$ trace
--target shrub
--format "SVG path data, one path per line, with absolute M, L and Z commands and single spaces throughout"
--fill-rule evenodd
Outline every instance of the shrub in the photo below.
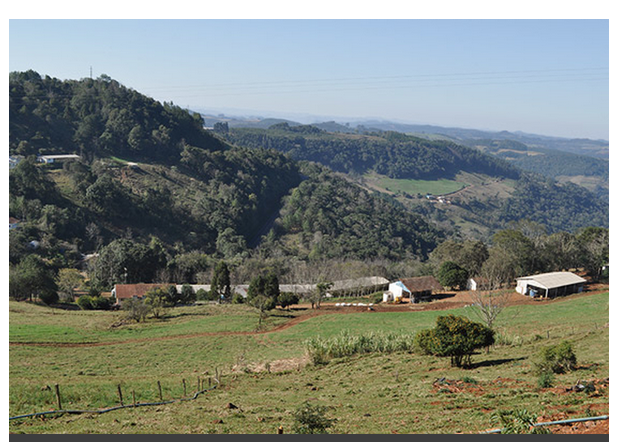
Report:
M 93 309 L 92 304 L 92 296 L 88 295 L 83 295 L 78 298 L 76 302 L 80 309 L 85 310 L 91 310 Z
M 539 359 L 536 365 L 536 370 L 540 373 L 549 372 L 559 374 L 567 372 L 575 369 L 577 362 L 576 356 L 569 341 L 563 341 L 556 345 L 547 347 L 542 350 L 539 355 Z
M 76 302 L 79 307 L 83 310 L 110 310 L 112 303 L 111 299 L 102 297 L 101 296 L 81 295 Z
M 502 426 L 501 431 L 502 434 L 550 434 L 550 430 L 544 426 L 536 427 L 537 416 L 524 409 L 522 410 L 516 410 L 498 411 L 491 416 L 491 421 Z
M 416 335 L 415 345 L 423 353 L 443 357 L 449 356 L 451 360 L 451 366 L 456 367 L 468 367 L 471 363 L 471 356 L 476 349 L 487 347 L 493 344 L 495 340 L 493 330 L 479 323 L 473 322 L 467 318 L 460 316 L 449 315 L 438 317 L 435 329 L 423 330 Z
M 38 296 L 40 301 L 47 305 L 50 305 L 58 302 L 59 298 L 58 294 L 54 291 L 46 291 L 48 290 L 41 292 Z
M 232 296 L 232 304 L 243 304 L 245 301 L 244 297 L 241 295 L 237 293 L 234 293 Z
M 328 407 L 317 405 L 313 405 L 305 401 L 293 414 L 294 420 L 292 431 L 299 434 L 323 434 L 327 433 L 327 429 L 333 426 L 337 419 L 326 418 Z
M 208 298 L 208 291 L 202 288 L 201 288 L 197 290 L 196 295 L 196 299 L 202 301 L 207 300 Z
M 538 374 L 538 388 L 550 388 L 554 386 L 554 374 L 549 371 L 545 371 Z
M 112 302 L 110 298 L 106 298 L 101 296 L 95 296 L 91 298 L 91 303 L 93 307 L 93 309 L 98 310 L 108 310 L 112 307 Z
M 292 305 L 298 304 L 299 300 L 299 296 L 296 294 L 287 292 L 283 292 L 278 295 L 277 300 L 277 304 L 283 308 L 287 308 Z

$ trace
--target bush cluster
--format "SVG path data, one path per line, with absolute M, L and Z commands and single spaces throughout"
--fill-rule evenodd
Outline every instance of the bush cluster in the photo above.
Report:
M 78 298 L 76 304 L 83 310 L 108 310 L 111 308 L 112 302 L 109 298 L 106 298 L 99 296 L 83 295 Z
M 568 341 L 562 341 L 561 343 L 544 348 L 540 353 L 536 365 L 536 370 L 538 374 L 549 373 L 561 374 L 575 369 L 577 364 L 577 359 L 572 347 L 572 344 Z

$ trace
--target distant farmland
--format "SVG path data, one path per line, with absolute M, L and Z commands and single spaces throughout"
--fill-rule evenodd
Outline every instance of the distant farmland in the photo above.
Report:
M 406 193 L 410 195 L 420 194 L 425 195 L 425 194 L 442 195 L 451 193 L 459 190 L 465 187 L 466 184 L 448 179 L 430 180 L 400 179 L 393 179 L 384 177 L 377 179 L 375 184 L 380 187 L 395 193 L 399 192 Z

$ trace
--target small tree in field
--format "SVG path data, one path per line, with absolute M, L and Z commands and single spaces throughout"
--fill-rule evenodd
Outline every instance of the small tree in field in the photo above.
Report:
M 475 349 L 487 347 L 494 343 L 494 331 L 482 324 L 473 322 L 467 318 L 460 316 L 449 315 L 445 316 L 438 316 L 435 329 L 421 330 L 416 336 L 416 346 L 422 351 L 427 354 L 443 357 L 449 356 L 453 367 L 469 367 L 471 364 L 471 357 Z
M 329 407 L 318 405 L 313 405 L 305 401 L 293 414 L 294 420 L 293 431 L 298 434 L 323 434 L 327 433 L 328 428 L 332 427 L 336 421 L 336 419 L 325 417 Z
M 280 308 L 285 308 L 289 309 L 289 306 L 296 304 L 299 302 L 299 296 L 293 293 L 286 292 L 282 292 L 277 298 L 277 304 L 282 307 Z

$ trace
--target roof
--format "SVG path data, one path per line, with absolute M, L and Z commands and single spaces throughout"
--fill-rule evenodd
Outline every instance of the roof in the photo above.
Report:
M 54 155 L 40 155 L 39 158 L 42 159 L 76 159 L 80 158 L 80 156 L 76 154 L 58 154 Z
M 441 291 L 444 289 L 434 276 L 422 276 L 418 277 L 403 279 L 401 281 L 407 289 L 412 292 L 435 291 Z
M 332 287 L 329 289 L 332 291 L 342 290 L 376 286 L 381 285 L 385 285 L 390 282 L 385 278 L 377 276 L 372 277 L 364 277 L 353 279 L 334 281 Z
M 115 284 L 115 296 L 118 301 L 122 299 L 129 299 L 135 297 L 143 297 L 149 291 L 157 288 L 166 287 L 174 284 L 152 284 L 141 283 L 137 284 Z
M 534 284 L 546 289 L 556 288 L 575 284 L 586 283 L 585 279 L 570 272 L 553 272 L 541 274 L 533 275 L 517 278 L 517 282 L 522 280 L 535 283 Z

